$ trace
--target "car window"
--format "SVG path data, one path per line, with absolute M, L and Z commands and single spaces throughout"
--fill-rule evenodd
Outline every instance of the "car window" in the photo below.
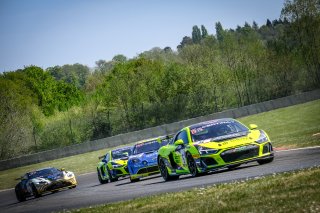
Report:
M 210 121 L 206 123 L 203 123 L 193 127 L 194 128 L 190 129 L 191 135 L 193 142 L 201 141 L 210 139 L 220 141 L 220 139 L 223 139 L 229 137 L 240 137 L 244 135 L 241 133 L 246 133 L 249 129 L 240 123 L 234 120 L 223 120 L 221 121 Z
M 157 140 L 154 140 L 150 141 L 141 143 L 137 143 L 134 147 L 133 152 L 133 154 L 137 155 L 137 154 L 150 152 L 158 150 L 160 148 L 160 144 Z
M 117 150 L 112 150 L 111 155 L 113 160 L 114 159 L 118 159 L 125 158 L 131 155 L 132 151 L 132 147 L 124 147 L 126 148 L 115 149 Z
M 107 153 L 104 159 L 107 163 L 109 160 L 109 153 Z
M 59 172 L 56 168 L 48 168 L 44 169 L 31 172 L 29 172 L 28 177 L 29 175 L 29 179 L 30 179 L 38 177 L 46 177 L 48 176 L 53 175 Z
M 188 144 L 188 138 L 186 130 L 184 130 L 178 134 L 175 140 L 176 141 L 180 139 L 182 139 L 184 143 L 184 144 Z

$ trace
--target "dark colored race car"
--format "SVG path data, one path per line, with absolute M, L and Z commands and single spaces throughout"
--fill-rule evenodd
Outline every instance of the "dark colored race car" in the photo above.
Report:
M 21 180 L 15 187 L 15 193 L 18 201 L 25 201 L 27 197 L 33 196 L 36 198 L 40 197 L 43 194 L 50 192 L 55 192 L 64 188 L 74 188 L 77 186 L 77 182 L 74 173 L 63 169 L 60 170 L 53 167 L 49 167 L 26 173 L 19 179 Z

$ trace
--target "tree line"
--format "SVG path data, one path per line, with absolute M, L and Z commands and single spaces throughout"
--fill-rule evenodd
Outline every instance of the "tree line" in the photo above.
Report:
M 117 55 L 110 61 L 98 60 L 94 69 L 78 64 L 49 67 L 45 70 L 36 66 L 29 66 L 19 70 L 0 74 L 0 121 L 0 159 L 5 159 L 20 155 L 69 145 L 163 124 L 216 112 L 233 107 L 238 107 L 314 89 L 320 88 L 320 2 L 316 0 L 286 0 L 279 19 L 266 21 L 261 27 L 255 22 L 231 29 L 224 29 L 220 21 L 210 27 L 216 34 L 209 34 L 205 26 L 192 26 L 191 36 L 183 37 L 175 52 L 170 47 L 160 48 L 156 47 L 130 59 L 122 55 Z

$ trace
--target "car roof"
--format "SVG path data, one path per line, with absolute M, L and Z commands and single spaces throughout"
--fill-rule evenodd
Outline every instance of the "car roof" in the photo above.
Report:
M 132 146 L 123 146 L 125 147 L 121 147 L 114 149 L 110 150 L 110 152 L 120 150 L 128 149 L 132 149 L 134 147 Z
M 56 167 L 43 167 L 45 168 L 41 168 L 36 170 L 30 171 L 25 174 L 27 174 L 40 171 L 47 169 L 52 169 Z
M 134 144 L 138 144 L 145 143 L 152 141 L 160 139 L 160 140 L 163 139 L 164 139 L 169 136 L 170 138 L 170 135 L 161 135 L 163 136 L 153 137 L 155 138 L 150 138 L 138 141 Z
M 221 122 L 234 121 L 234 119 L 230 118 L 223 118 L 219 119 L 216 119 L 202 122 L 194 124 L 189 126 L 190 129 L 197 128 L 203 126 L 207 124 L 217 123 Z

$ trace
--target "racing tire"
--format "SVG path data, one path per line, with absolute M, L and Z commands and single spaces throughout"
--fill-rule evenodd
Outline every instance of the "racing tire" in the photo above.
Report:
M 33 183 L 32 186 L 32 191 L 35 198 L 37 198 L 41 197 L 41 195 L 36 188 L 36 187 Z
M 130 176 L 130 180 L 133 184 L 135 182 L 139 182 L 141 180 L 139 178 L 133 179 L 132 180 Z
M 20 202 L 26 201 L 26 197 L 22 194 L 20 190 L 16 189 L 15 188 L 15 192 L 17 200 Z
M 164 180 L 167 181 L 175 180 L 179 179 L 179 176 L 170 176 L 170 175 L 165 164 L 163 159 L 160 159 L 159 162 L 159 167 L 160 173 Z
M 231 170 L 236 168 L 240 166 L 242 164 L 237 164 L 228 166 L 226 167 L 230 170 Z
M 112 178 L 112 176 L 110 171 L 107 167 L 107 170 L 110 182 L 114 182 L 118 180 L 118 178 Z
M 261 165 L 269 163 L 271 163 L 274 159 L 273 155 L 271 158 L 258 160 L 256 161 Z
M 104 184 L 108 183 L 108 180 L 103 180 L 101 177 L 101 173 L 99 169 L 97 167 L 97 171 L 98 179 L 100 183 L 100 184 Z
M 195 160 L 193 158 L 190 153 L 187 153 L 186 155 L 188 167 L 191 175 L 193 176 L 191 177 L 195 177 L 199 176 L 199 174 Z

